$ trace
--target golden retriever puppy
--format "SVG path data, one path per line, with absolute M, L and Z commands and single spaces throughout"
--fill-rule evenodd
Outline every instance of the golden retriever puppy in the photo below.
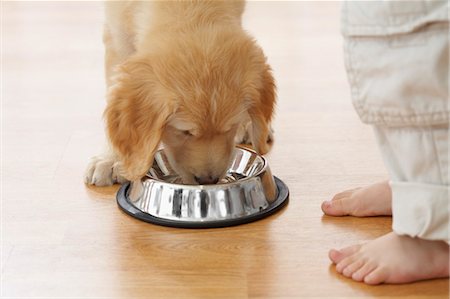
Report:
M 236 138 L 243 139 L 247 127 L 254 149 L 264 155 L 271 147 L 270 125 L 275 103 L 275 86 L 273 77 L 262 50 L 251 36 L 242 29 L 241 20 L 245 3 L 241 1 L 138 1 L 106 2 L 106 22 L 104 36 L 106 51 L 106 77 L 108 88 L 107 106 L 104 115 L 110 144 L 106 153 L 93 159 L 86 172 L 87 184 L 104 185 L 140 179 L 152 165 L 154 154 L 162 143 L 168 155 L 170 164 L 180 175 L 185 184 L 214 184 L 225 174 L 233 154 Z

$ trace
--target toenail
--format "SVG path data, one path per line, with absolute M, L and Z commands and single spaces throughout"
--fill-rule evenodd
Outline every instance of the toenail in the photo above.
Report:
M 341 265 L 343 264 L 337 264 L 336 267 L 337 272 L 342 273 L 345 268 L 343 268 L 345 267 Z
M 345 276 L 349 278 L 351 278 L 353 273 L 349 270 L 346 269 L 348 268 L 344 269 L 343 274 Z M 348 271 L 345 271 L 346 270 Z
M 332 258 L 336 259 L 338 254 L 339 254 L 339 251 L 335 250 L 336 249 L 331 249 L 329 252 L 329 257 Z
M 352 279 L 357 281 L 361 281 L 362 280 L 360 276 L 361 275 L 356 274 L 358 273 L 356 272 L 352 274 Z

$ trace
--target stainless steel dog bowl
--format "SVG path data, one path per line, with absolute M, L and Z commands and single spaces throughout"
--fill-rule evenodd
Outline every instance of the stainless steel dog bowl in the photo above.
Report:
M 117 194 L 117 201 L 121 209 L 130 215 L 144 221 L 165 226 L 192 228 L 199 228 L 222 227 L 246 223 L 260 219 L 273 213 L 283 206 L 288 201 L 288 188 L 282 181 L 272 175 L 266 160 L 255 152 L 237 146 L 234 151 L 234 157 L 225 176 L 217 185 L 182 185 L 180 178 L 172 168 L 163 150 L 158 151 L 155 156 L 154 164 L 145 177 L 140 180 L 125 184 L 119 190 Z

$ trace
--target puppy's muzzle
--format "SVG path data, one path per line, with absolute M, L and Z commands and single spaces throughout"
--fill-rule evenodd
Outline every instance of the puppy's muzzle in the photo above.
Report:
M 207 184 L 215 184 L 219 181 L 219 177 L 209 176 L 200 177 L 194 176 L 195 181 L 200 184 L 204 185 Z

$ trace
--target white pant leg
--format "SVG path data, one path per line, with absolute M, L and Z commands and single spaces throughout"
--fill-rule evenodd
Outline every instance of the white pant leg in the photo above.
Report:
M 390 176 L 392 191 L 393 230 L 398 234 L 432 240 L 443 240 L 449 242 L 449 190 L 449 131 L 447 125 L 441 126 L 398 128 L 374 127 L 376 136 L 387 168 Z
M 350 85 L 353 104 L 362 121 L 369 124 L 392 127 L 448 124 L 450 119 L 448 86 L 449 54 L 449 1 L 348 1 L 343 4 L 342 15 L 342 31 L 344 36 L 345 64 Z
M 345 61 L 354 106 L 362 121 L 374 126 L 384 160 L 390 174 L 393 193 L 393 228 L 396 233 L 433 240 L 449 240 L 449 151 L 448 126 L 450 118 L 449 87 L 449 1 L 347 1 L 342 8 L 342 32 L 344 37 Z

